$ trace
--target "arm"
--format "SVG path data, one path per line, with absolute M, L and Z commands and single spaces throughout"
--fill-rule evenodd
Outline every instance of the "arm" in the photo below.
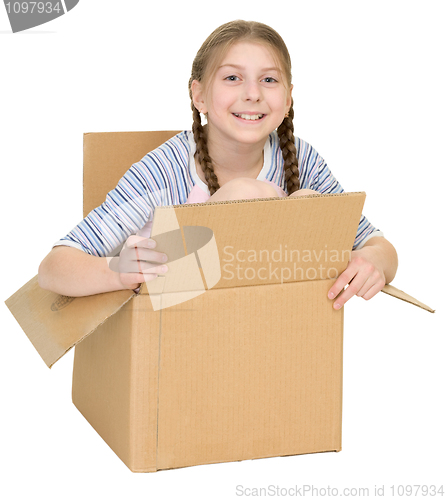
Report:
M 114 291 L 127 288 L 120 282 L 119 273 L 110 270 L 106 257 L 95 257 L 77 249 L 66 246 L 58 246 L 53 248 L 40 264 L 38 272 L 38 281 L 40 287 L 60 294 L 74 297 L 78 296 L 91 295 L 110 291 Z M 137 283 L 134 288 L 138 287 Z
M 143 243 L 138 244 L 139 256 L 131 255 L 130 249 L 135 246 L 129 243 L 130 238 L 135 238 L 134 234 L 145 228 L 150 221 L 156 204 L 163 204 L 162 191 L 156 191 L 156 186 L 146 183 L 151 171 L 143 162 L 138 162 L 131 167 L 120 180 L 115 188 L 107 194 L 104 202 L 89 213 L 65 238 L 61 239 L 40 264 L 38 274 L 39 285 L 45 289 L 68 296 L 84 296 L 125 289 L 134 289 L 145 281 L 151 281 L 139 270 L 150 266 L 145 261 L 159 261 L 156 256 L 147 257 L 145 252 L 149 247 Z M 107 256 L 112 255 L 123 242 L 128 248 L 124 259 L 122 249 L 120 256 L 113 258 L 113 266 Z M 77 248 L 66 246 L 65 239 L 78 244 Z
M 74 297 L 90 295 L 125 289 L 135 289 L 142 283 L 156 279 L 158 275 L 167 272 L 167 266 L 157 265 L 167 261 L 167 255 L 153 250 L 157 244 L 152 240 L 137 236 L 129 236 L 119 257 L 112 259 L 115 261 L 112 265 L 108 258 L 92 256 L 80 250 L 66 246 L 58 246 L 52 249 L 39 266 L 38 281 L 40 287 L 60 294 Z
M 370 255 L 370 259 L 374 259 L 377 265 L 382 268 L 385 279 L 385 284 L 390 283 L 394 278 L 396 274 L 398 265 L 398 258 L 396 250 L 390 242 L 383 237 L 373 237 L 364 244 L 363 248 L 352 252 L 352 254 Z
M 351 259 L 346 269 L 338 278 L 334 284 L 330 289 L 328 295 L 329 299 L 335 299 L 333 308 L 340 309 L 352 296 L 356 295 L 368 300 L 377 294 L 383 288 L 386 283 L 390 283 L 393 279 L 396 273 L 398 265 L 398 259 L 396 251 L 392 244 L 383 237 L 373 237 L 365 243 L 361 249 L 352 251 L 351 255 Z M 345 291 L 344 288 L 347 284 L 349 285 Z
M 392 244 L 382 236 L 376 236 L 369 239 L 361 249 L 352 251 L 350 261 L 346 269 L 338 278 L 328 292 L 328 297 L 334 300 L 334 309 L 340 309 L 354 294 L 368 300 L 378 293 L 386 283 L 390 283 L 395 276 L 398 264 L 397 254 Z M 299 139 L 296 143 L 296 147 L 299 152 L 300 170 L 302 171 L 301 186 L 310 188 L 321 194 L 330 193 L 344 193 L 343 189 L 328 167 L 324 159 L 309 145 Z M 360 220 L 354 246 L 360 243 L 363 234 L 367 234 L 377 229 L 362 215 Z M 349 285 L 347 289 L 342 291 L 347 284 Z

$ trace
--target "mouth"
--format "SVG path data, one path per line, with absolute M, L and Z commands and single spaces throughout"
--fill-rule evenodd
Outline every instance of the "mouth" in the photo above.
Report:
M 263 114 L 243 114 L 233 113 L 234 116 L 240 119 L 242 119 L 248 121 L 256 121 L 260 120 L 265 116 L 267 115 Z

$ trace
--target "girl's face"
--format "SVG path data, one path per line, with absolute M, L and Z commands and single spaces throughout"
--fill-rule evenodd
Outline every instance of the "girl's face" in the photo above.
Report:
M 241 42 L 234 45 L 228 52 L 217 69 L 215 75 L 204 90 L 199 82 L 194 81 L 192 87 L 194 98 L 194 103 L 201 112 L 207 113 L 208 131 L 213 141 L 220 140 L 246 144 L 258 144 L 263 146 L 269 134 L 280 125 L 291 105 L 291 91 L 270 50 L 262 44 L 247 42 Z

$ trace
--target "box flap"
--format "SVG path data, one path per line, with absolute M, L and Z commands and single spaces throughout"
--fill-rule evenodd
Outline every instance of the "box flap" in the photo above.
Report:
M 381 291 L 385 293 L 393 296 L 399 299 L 410 303 L 421 308 L 433 313 L 436 311 L 422 303 L 413 297 L 391 285 L 387 284 Z
M 157 243 L 156 250 L 168 254 L 168 272 L 162 277 L 146 284 L 149 293 L 194 291 L 201 293 L 207 288 L 225 288 L 334 278 L 344 270 L 348 263 L 365 199 L 365 192 L 281 198 L 275 198 L 157 207 L 154 216 L 151 236 Z
M 70 349 L 90 334 L 109 317 L 119 310 L 123 305 L 135 295 L 133 291 L 126 290 L 82 297 L 67 297 L 45 290 L 40 287 L 36 276 L 11 296 L 5 303 L 49 368 Z
M 140 161 L 144 156 L 178 133 L 179 131 L 145 131 L 141 132 L 119 132 L 85 133 L 83 148 L 83 216 L 85 217 L 89 212 L 103 203 L 107 193 L 116 187 L 117 183 L 133 163 Z

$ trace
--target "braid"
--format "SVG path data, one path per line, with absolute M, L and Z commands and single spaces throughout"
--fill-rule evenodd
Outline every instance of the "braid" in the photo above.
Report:
M 200 113 L 192 102 L 191 106 L 193 111 L 193 122 L 192 129 L 196 146 L 196 155 L 200 166 L 204 173 L 206 182 L 209 188 L 211 197 L 220 187 L 218 180 L 213 168 L 212 161 L 209 155 L 206 135 L 203 127 L 201 123 L 201 118 Z
M 280 142 L 280 146 L 284 160 L 284 168 L 286 185 L 289 196 L 300 188 L 298 165 L 296 154 L 293 120 L 294 117 L 293 102 L 292 103 L 288 115 L 277 129 Z

